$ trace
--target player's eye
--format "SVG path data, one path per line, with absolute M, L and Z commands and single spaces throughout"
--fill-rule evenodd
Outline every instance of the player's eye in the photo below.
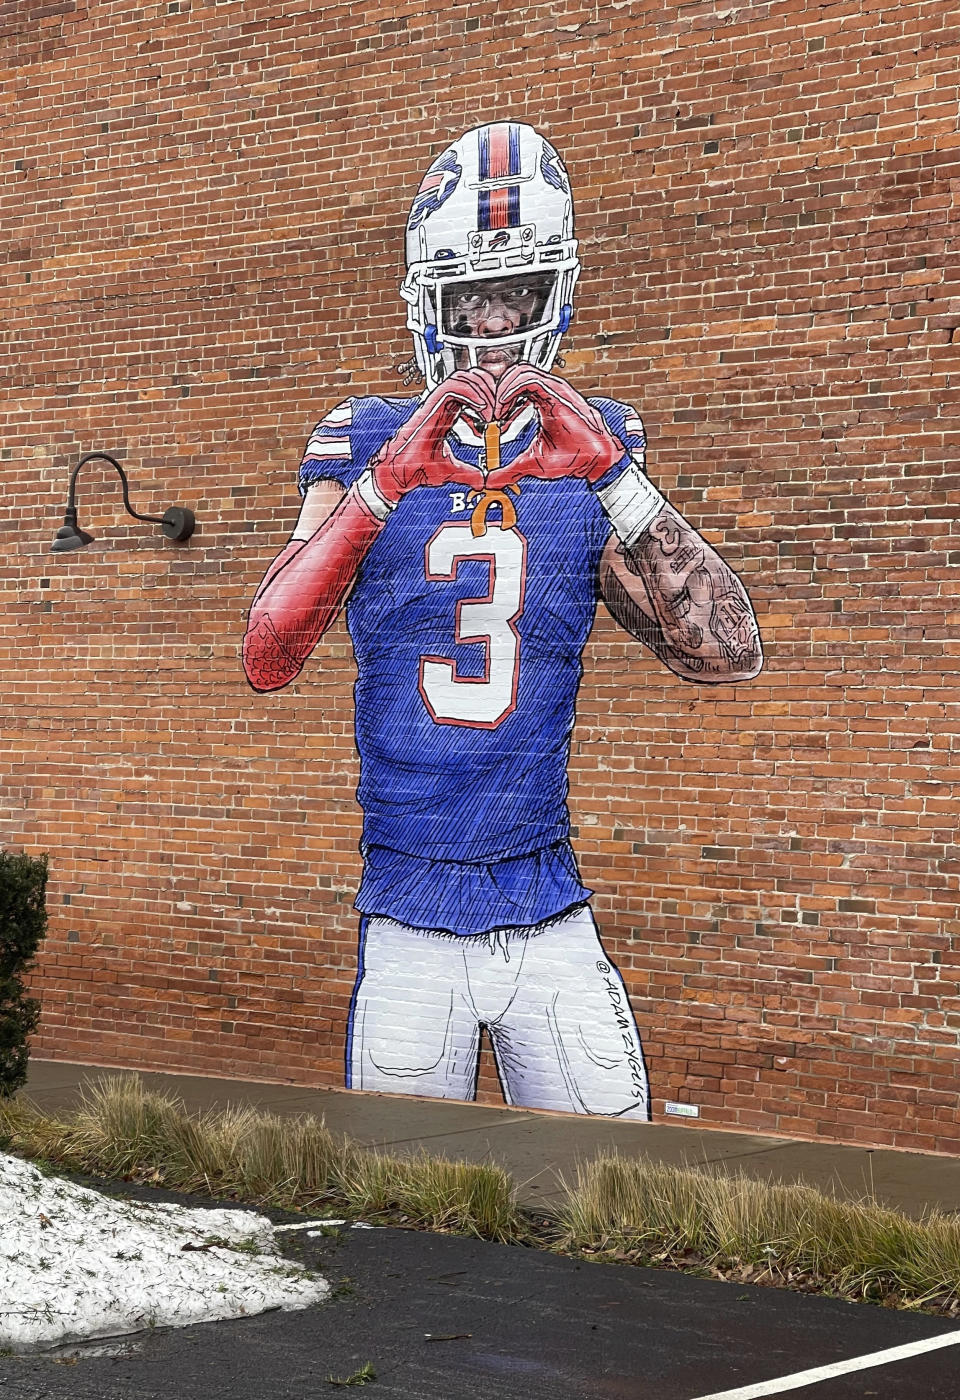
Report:
M 505 305 L 510 311 L 528 316 L 531 312 L 536 298 L 535 290 L 525 287 L 520 289 L 512 290 L 502 298 Z

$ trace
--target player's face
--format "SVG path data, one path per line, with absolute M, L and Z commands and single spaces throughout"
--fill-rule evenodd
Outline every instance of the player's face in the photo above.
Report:
M 443 329 L 452 334 L 483 340 L 512 335 L 534 327 L 542 321 L 554 282 L 554 274 L 535 273 L 528 276 L 518 276 L 462 282 L 444 289 L 443 306 Z M 486 350 L 478 350 L 477 364 L 497 379 L 511 366 L 519 361 L 523 348 L 521 344 L 494 345 Z M 469 353 L 463 346 L 456 351 L 458 369 L 469 366 Z

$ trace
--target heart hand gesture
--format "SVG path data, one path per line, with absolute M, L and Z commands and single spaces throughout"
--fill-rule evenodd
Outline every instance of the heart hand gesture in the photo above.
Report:
M 515 484 L 524 475 L 543 479 L 580 478 L 594 484 L 626 456 L 627 449 L 608 429 L 601 415 L 567 381 L 542 373 L 525 363 L 510 368 L 498 382 L 495 405 L 496 417 L 506 423 L 528 404 L 533 404 L 541 425 L 530 446 L 509 464 L 491 473 L 486 483 L 492 490 Z

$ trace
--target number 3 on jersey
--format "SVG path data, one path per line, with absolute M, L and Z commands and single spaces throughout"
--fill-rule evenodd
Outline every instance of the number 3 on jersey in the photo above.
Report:
M 456 661 L 442 656 L 425 655 L 420 658 L 419 688 L 430 715 L 438 723 L 493 729 L 516 708 L 520 655 L 520 639 L 516 625 L 523 611 L 527 541 L 517 530 L 503 530 L 495 526 L 479 538 L 473 536 L 468 523 L 449 523 L 441 527 L 425 547 L 426 580 L 439 583 L 455 581 L 461 560 L 481 560 L 489 565 L 488 595 L 480 598 L 464 598 L 456 604 L 452 639 L 459 644 L 481 644 L 485 649 L 484 676 L 473 678 L 459 676 Z

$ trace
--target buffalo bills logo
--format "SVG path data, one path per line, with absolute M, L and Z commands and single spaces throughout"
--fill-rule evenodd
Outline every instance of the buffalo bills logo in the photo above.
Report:
M 510 233 L 506 230 L 500 230 L 488 244 L 488 251 L 495 251 L 500 250 L 508 246 L 510 242 Z
M 418 228 L 430 215 L 437 211 L 456 189 L 462 174 L 462 169 L 453 150 L 448 150 L 429 169 L 422 182 L 412 205 L 409 223 L 410 231 Z
M 544 143 L 540 162 L 541 173 L 546 183 L 552 187 L 565 193 L 569 193 L 569 186 L 565 170 L 556 151 L 546 143 Z

